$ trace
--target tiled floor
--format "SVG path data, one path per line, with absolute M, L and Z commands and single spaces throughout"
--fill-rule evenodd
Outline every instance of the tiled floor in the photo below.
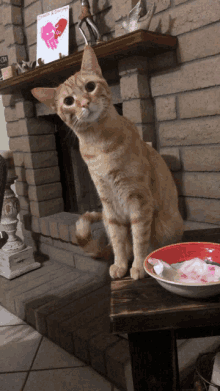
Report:
M 120 391 L 91 368 L 53 343 L 49 340 L 41 335 L 30 326 L 9 312 L 0 305 L 0 391 L 7 391 L 82 391 Z

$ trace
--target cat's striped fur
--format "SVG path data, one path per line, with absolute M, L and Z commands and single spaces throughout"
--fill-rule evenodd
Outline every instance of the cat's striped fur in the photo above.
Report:
M 81 154 L 88 167 L 90 173 L 100 197 L 103 207 L 102 215 L 95 212 L 89 213 L 81 217 L 77 224 L 77 234 L 78 240 L 87 252 L 94 253 L 98 250 L 92 241 L 90 227 L 91 222 L 102 218 L 110 239 L 114 254 L 114 263 L 110 268 L 110 274 L 112 278 L 121 278 L 126 274 L 128 266 L 128 260 L 133 251 L 134 260 L 130 272 L 131 278 L 138 279 L 144 277 L 143 261 L 150 251 L 164 245 L 180 242 L 183 231 L 183 222 L 178 209 L 178 200 L 177 191 L 169 169 L 159 153 L 142 140 L 136 127 L 126 118 L 117 113 L 112 103 L 111 92 L 103 76 L 94 52 L 90 46 L 85 46 L 81 70 L 62 84 L 57 89 L 39 88 L 32 90 L 33 95 L 38 99 L 54 109 L 61 118 L 78 136 Z

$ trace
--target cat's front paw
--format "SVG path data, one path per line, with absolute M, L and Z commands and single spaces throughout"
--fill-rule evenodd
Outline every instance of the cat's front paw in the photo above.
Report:
M 136 280 L 141 279 L 145 277 L 145 272 L 144 268 L 138 268 L 132 267 L 130 270 L 130 275 L 132 279 Z
M 110 266 L 109 272 L 112 279 L 121 278 L 125 275 L 127 271 L 127 267 L 120 267 L 114 264 Z

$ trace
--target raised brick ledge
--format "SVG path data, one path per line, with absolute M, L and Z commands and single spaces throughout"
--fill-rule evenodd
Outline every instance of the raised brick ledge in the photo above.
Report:
M 80 214 L 74 214 L 66 212 L 60 212 L 46 217 L 38 218 L 34 216 L 31 217 L 31 228 L 34 233 L 41 234 L 40 241 L 68 251 L 74 251 L 78 254 L 86 256 L 82 249 L 77 245 L 75 234 L 75 226 L 76 222 L 80 216 Z M 184 221 L 185 231 L 189 231 L 195 229 L 201 229 L 218 228 L 219 225 L 195 221 L 189 221 Z M 108 239 L 106 233 L 104 226 L 102 222 L 93 223 L 91 228 L 93 237 L 97 238 L 101 237 L 103 241 L 103 235 L 105 235 L 106 243 Z M 51 240 L 44 238 L 46 237 L 51 238 Z M 30 225 L 26 229 L 30 230 Z M 190 223 L 193 223 L 192 228 Z M 196 223 L 196 228 L 193 227 Z
M 50 243 L 48 241 L 46 242 L 50 244 L 68 251 L 74 251 L 81 255 L 87 256 L 80 248 L 77 244 L 75 233 L 75 225 L 81 214 L 74 214 L 66 212 L 61 212 L 45 217 L 38 218 L 34 216 L 31 217 L 31 228 L 32 232 L 40 234 L 42 238 L 47 237 L 51 238 Z M 98 240 L 98 243 L 102 249 L 108 242 L 106 232 L 104 226 L 102 222 L 96 222 L 98 223 L 93 223 L 91 229 L 93 238 Z M 44 238 L 41 240 L 45 242 Z M 27 229 L 30 230 L 30 227 Z

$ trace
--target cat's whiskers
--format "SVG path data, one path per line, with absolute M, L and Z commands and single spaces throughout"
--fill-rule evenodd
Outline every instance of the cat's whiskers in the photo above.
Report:
M 82 125 L 80 124 L 84 121 L 82 121 L 83 115 L 82 111 L 78 116 L 77 119 L 78 125 Z
M 66 134 L 66 135 L 62 141 L 62 145 L 64 145 L 66 141 L 69 137 L 76 137 L 74 132 L 73 131 L 72 127 L 76 126 L 78 120 L 76 118 L 73 124 L 69 124 L 72 126 L 70 127 L 69 125 L 69 128 Z
M 82 126 L 85 129 L 89 127 L 89 123 L 86 123 L 83 119 L 83 113 L 81 112 L 77 117 L 75 121 L 71 126 L 72 129 L 77 133 L 78 129 L 80 133 L 81 130 L 82 132 Z
M 63 144 L 66 142 L 67 138 L 71 136 L 72 137 L 74 137 L 74 134 L 71 128 L 69 128 L 66 135 L 62 141 L 62 145 Z
M 88 117 L 91 112 L 89 109 L 90 108 L 84 107 L 82 107 L 82 112 L 81 112 L 83 117 Z

